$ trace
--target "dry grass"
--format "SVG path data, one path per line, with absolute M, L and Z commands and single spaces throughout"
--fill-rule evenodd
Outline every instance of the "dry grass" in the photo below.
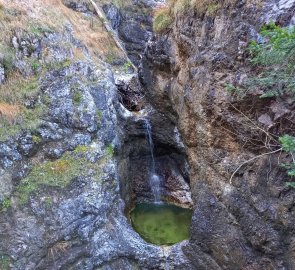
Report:
M 0 40 L 9 44 L 15 31 L 20 31 L 32 28 L 36 25 L 46 28 L 52 29 L 57 31 L 63 28 L 66 23 L 70 23 L 73 27 L 73 33 L 75 37 L 83 42 L 88 48 L 91 53 L 103 57 L 107 54 L 110 47 L 115 48 L 116 53 L 120 55 L 120 50 L 116 48 L 115 44 L 112 38 L 104 28 L 102 23 L 98 18 L 94 17 L 91 18 L 83 14 L 66 7 L 61 0 L 0 0 L 0 6 L 3 5 L 0 9 Z
M 38 84 L 36 77 L 24 78 L 17 72 L 13 72 L 8 79 L 4 85 L 0 86 L 0 102 L 3 103 L 7 103 L 11 105 L 23 105 L 24 100 L 27 98 L 31 97 L 38 92 L 39 87 Z
M 48 256 L 53 257 L 51 258 L 55 258 L 55 256 L 61 253 L 62 253 L 66 252 L 69 247 L 69 243 L 65 241 L 60 241 L 62 242 L 59 242 L 55 244 L 50 248 L 48 250 Z
M 200 15 L 207 13 L 209 15 L 214 15 L 219 9 L 223 7 L 227 7 L 235 3 L 235 0 L 168 0 L 166 5 L 159 8 L 155 11 L 154 17 L 154 21 L 153 25 L 154 31 L 160 33 L 166 30 L 173 22 L 178 14 L 182 14 L 189 10 L 193 10 Z
M 20 112 L 20 106 L 18 105 L 13 105 L 6 103 L 0 103 L 0 118 L 5 118 L 8 122 L 13 123 L 16 118 Z

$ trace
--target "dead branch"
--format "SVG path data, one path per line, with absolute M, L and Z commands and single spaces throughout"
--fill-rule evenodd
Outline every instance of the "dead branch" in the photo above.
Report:
M 244 162 L 238 166 L 236 170 L 235 170 L 231 176 L 229 181 L 232 186 L 232 180 L 235 174 L 239 171 L 242 166 L 254 160 L 263 156 L 272 154 L 276 153 L 283 150 L 282 149 L 281 147 L 280 149 L 279 149 L 269 152 L 256 156 Z
M 241 111 L 237 108 L 231 103 L 229 103 L 234 109 L 242 115 L 249 121 L 253 124 L 254 127 L 261 131 L 270 139 L 278 143 L 280 143 L 271 135 L 274 135 L 275 137 L 275 135 L 268 132 L 263 129 L 259 126 L 251 119 Z

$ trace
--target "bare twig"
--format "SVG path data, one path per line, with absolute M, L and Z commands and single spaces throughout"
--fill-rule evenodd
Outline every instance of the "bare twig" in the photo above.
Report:
M 241 111 L 237 108 L 231 103 L 230 104 L 235 110 L 241 114 L 249 121 L 253 124 L 255 128 L 259 129 L 261 131 L 266 134 L 266 136 L 273 140 L 274 141 L 278 142 L 271 134 L 263 129 L 256 124 L 258 123 L 256 123 Z
M 238 166 L 236 170 L 235 170 L 231 176 L 229 181 L 230 183 L 231 184 L 232 184 L 232 180 L 235 174 L 239 171 L 242 166 L 254 160 L 263 156 L 272 154 L 276 153 L 283 150 L 282 149 L 281 147 L 280 149 L 279 149 L 269 152 L 256 156 L 244 162 Z

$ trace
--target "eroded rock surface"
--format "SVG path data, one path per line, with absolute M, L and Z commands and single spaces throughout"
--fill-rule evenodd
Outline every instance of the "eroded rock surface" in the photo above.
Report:
M 294 1 L 281 1 L 277 3 L 264 0 L 261 6 L 245 1 L 239 1 L 230 8 L 221 8 L 214 14 L 207 13 L 202 15 L 190 10 L 178 15 L 166 35 L 158 35 L 149 41 L 140 73 L 149 100 L 156 108 L 177 125 L 184 142 L 190 168 L 190 180 L 194 210 L 191 228 L 191 238 L 188 246 L 184 248 L 186 254 L 196 269 L 293 269 L 295 260 L 294 255 L 289 255 L 292 248 L 294 213 L 294 190 L 286 187 L 286 183 L 290 180 L 277 162 L 280 154 L 262 157 L 241 167 L 232 178 L 233 173 L 237 167 L 247 160 L 266 151 L 263 132 L 249 123 L 250 118 L 260 121 L 262 129 L 278 134 L 278 119 L 284 123 L 280 127 L 294 134 L 294 125 L 290 131 L 286 118 L 294 120 L 294 114 L 289 110 L 295 110 L 292 102 L 279 114 L 274 115 L 272 109 L 280 107 L 279 103 L 273 100 L 261 99 L 254 92 L 240 100 L 233 98 L 225 89 L 225 83 L 239 84 L 243 78 L 251 76 L 253 71 L 247 57 L 247 45 L 250 40 L 261 41 L 258 32 L 261 25 L 272 19 L 284 26 L 293 24 L 292 13 L 295 5 Z

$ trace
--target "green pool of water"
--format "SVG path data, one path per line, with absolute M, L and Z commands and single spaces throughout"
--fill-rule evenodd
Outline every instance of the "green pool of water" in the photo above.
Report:
M 192 210 L 186 209 L 172 205 L 166 204 L 140 203 L 131 211 L 130 216 L 132 224 L 134 228 L 141 236 L 144 239 L 148 242 L 158 245 L 171 245 L 181 241 L 189 238 L 189 230 L 192 214 Z

